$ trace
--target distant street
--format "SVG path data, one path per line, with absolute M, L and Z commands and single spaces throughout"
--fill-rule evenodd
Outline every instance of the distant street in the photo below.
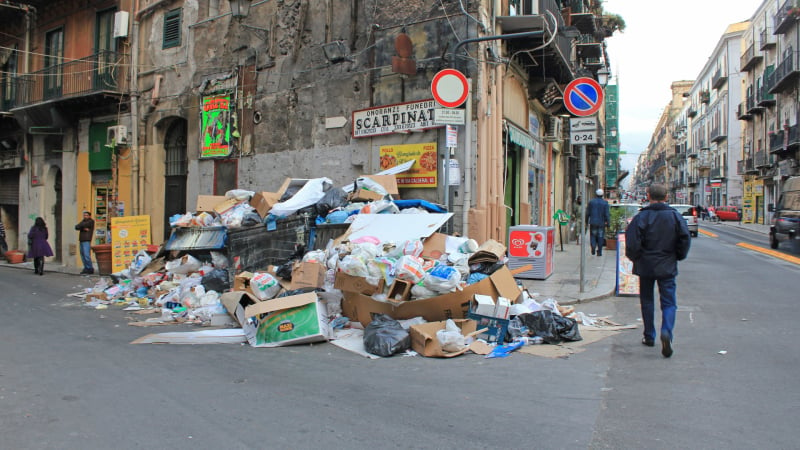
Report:
M 794 409 L 800 400 L 794 375 L 800 365 L 794 343 L 800 338 L 794 319 L 800 267 L 732 244 L 726 239 L 702 235 L 694 240 L 689 259 L 680 266 L 678 319 L 675 334 L 675 356 L 665 360 L 658 350 L 640 345 L 641 327 L 589 345 L 587 350 L 562 360 L 519 354 L 491 361 L 472 354 L 448 360 L 400 357 L 371 361 L 328 344 L 262 350 L 243 345 L 130 345 L 130 341 L 149 333 L 198 329 L 193 326 L 140 328 L 127 326 L 126 314 L 117 308 L 96 311 L 65 295 L 87 286 L 87 278 L 53 273 L 40 277 L 19 269 L 0 267 L 0 415 L 0 448 L 18 449 L 199 448 L 553 448 L 795 448 Z M 580 311 L 608 316 L 617 323 L 638 323 L 638 298 L 613 298 L 575 306 Z

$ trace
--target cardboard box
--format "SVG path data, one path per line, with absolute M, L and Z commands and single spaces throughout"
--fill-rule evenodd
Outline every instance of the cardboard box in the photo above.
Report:
M 511 302 L 506 298 L 502 297 L 498 297 L 497 301 L 495 303 L 495 310 L 493 316 L 502 319 L 510 319 L 510 312 Z
M 199 195 L 197 198 L 197 204 L 195 210 L 197 212 L 210 212 L 214 211 L 215 206 L 227 200 L 225 196 L 203 195 Z
M 239 274 L 235 275 L 232 290 L 235 291 L 250 291 L 250 280 L 254 274 L 250 272 L 242 272 Z
M 474 320 L 477 324 L 477 329 L 489 328 L 488 330 L 475 336 L 476 339 L 483 339 L 490 343 L 495 343 L 502 344 L 504 341 L 510 321 L 506 319 L 501 319 L 496 317 L 486 316 L 470 312 L 468 314 L 468 318 Z
M 501 260 L 505 257 L 506 247 L 501 242 L 490 239 L 479 246 L 478 250 L 470 256 L 468 263 L 472 264 L 484 262 L 488 262 L 493 263 Z
M 470 311 L 480 315 L 487 316 L 495 317 L 496 305 L 494 300 L 491 296 L 479 294 L 476 294 L 473 299 L 470 305 Z
M 281 196 L 281 194 L 274 192 L 257 192 L 250 201 L 250 206 L 252 206 L 262 218 L 266 217 L 273 206 L 278 203 Z
M 376 293 L 384 291 L 385 281 L 382 277 L 378 281 L 378 286 L 370 284 L 369 283 L 366 278 L 350 275 L 343 272 L 337 272 L 335 275 L 334 284 L 334 288 L 347 292 L 352 292 L 361 293 L 370 296 Z
M 388 175 L 361 175 L 364 177 L 369 178 L 382 186 L 387 192 L 389 194 L 396 198 L 399 194 L 395 175 L 392 174 Z M 349 199 L 352 201 L 373 201 L 382 199 L 383 195 L 375 192 L 363 189 L 357 189 L 350 194 Z
M 315 288 L 323 286 L 326 274 L 326 269 L 325 265 L 319 263 L 305 262 L 296 262 L 293 267 L 290 288 L 292 290 L 310 287 Z
M 108 298 L 105 292 L 93 293 L 95 292 L 89 292 L 91 293 L 87 293 L 84 299 L 86 302 L 99 301 L 106 301 L 109 299 Z
M 411 341 L 412 349 L 423 356 L 430 357 L 451 357 L 461 355 L 469 349 L 465 347 L 462 351 L 449 353 L 442 349 L 436 334 L 440 330 L 444 329 L 446 325 L 446 321 L 439 321 L 437 322 L 430 322 L 411 326 L 409 330 Z M 477 324 L 474 320 L 457 319 L 453 321 L 461 330 L 462 335 L 467 335 L 477 330 Z
M 408 319 L 420 316 L 430 322 L 445 320 L 449 318 L 456 319 L 466 318 L 469 311 L 469 304 L 475 294 L 489 295 L 495 298 L 499 296 L 515 300 L 520 296 L 521 292 L 508 268 L 504 266 L 488 277 L 478 282 L 467 286 L 461 291 L 453 292 L 430 298 L 397 303 L 378 301 L 369 296 L 353 292 L 344 292 L 344 297 L 342 303 L 343 315 L 366 326 L 371 322 L 371 313 L 378 313 L 386 314 L 395 319 Z
M 388 291 L 387 296 L 390 300 L 399 301 L 406 301 L 410 299 L 410 292 L 413 285 L 410 281 L 401 280 L 395 279 L 390 287 Z
M 214 212 L 221 215 L 230 210 L 237 205 L 243 201 L 235 199 L 227 199 L 222 202 L 218 204 L 213 208 Z
M 247 292 L 228 292 L 221 296 L 222 303 L 241 326 L 250 345 L 256 347 L 274 347 L 322 341 L 327 341 L 330 336 L 330 331 L 326 318 L 326 307 L 315 293 L 308 293 L 274 299 L 262 302 Z

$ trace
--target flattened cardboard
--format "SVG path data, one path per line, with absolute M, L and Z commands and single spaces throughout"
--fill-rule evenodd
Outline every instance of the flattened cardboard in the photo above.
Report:
M 279 202 L 281 194 L 274 192 L 257 192 L 250 201 L 250 206 L 252 206 L 262 218 L 266 217 L 272 207 Z
M 374 181 L 381 185 L 390 195 L 395 196 L 399 194 L 399 192 L 396 180 L 396 176 L 393 174 L 386 175 L 361 175 L 368 178 Z
M 221 296 L 222 303 L 228 311 L 240 324 L 250 345 L 254 347 L 275 347 L 329 340 L 330 331 L 326 318 L 326 308 L 315 293 L 308 293 L 274 299 L 262 302 L 248 292 L 229 292 Z
M 436 232 L 432 234 L 424 240 L 423 246 L 423 250 L 420 256 L 427 259 L 439 260 L 445 253 L 446 243 L 448 235 Z
M 315 288 L 323 286 L 326 274 L 326 269 L 324 265 L 319 263 L 305 262 L 297 262 L 293 267 L 290 288 L 292 290 L 310 287 Z
M 226 200 L 226 196 L 204 195 L 198 195 L 197 200 L 197 204 L 195 210 L 197 212 L 212 212 L 216 206 Z
M 348 229 L 347 238 L 351 240 L 366 236 L 372 236 L 383 242 L 393 242 L 401 244 L 409 240 L 419 239 L 430 236 L 440 228 L 452 217 L 454 213 L 437 214 L 357 214 L 353 222 Z
M 334 288 L 347 292 L 352 292 L 361 293 L 367 295 L 372 295 L 378 292 L 382 292 L 385 285 L 385 280 L 381 277 L 377 286 L 368 283 L 367 279 L 363 277 L 354 276 L 341 272 L 337 272 L 334 281 Z
M 221 203 L 217 204 L 213 209 L 213 211 L 221 215 L 228 211 L 238 204 L 242 202 L 241 200 L 233 199 L 227 199 Z
M 491 263 L 499 261 L 503 259 L 505 255 L 506 249 L 505 245 L 492 239 L 490 239 L 479 246 L 478 250 L 469 258 L 469 264 L 473 264 L 483 262 L 491 262 Z
M 362 294 L 350 292 L 344 292 L 344 298 L 342 302 L 343 315 L 366 326 L 371 322 L 371 313 L 382 313 L 396 319 L 408 319 L 420 316 L 430 322 L 449 319 L 465 319 L 469 310 L 470 301 L 476 293 L 495 297 L 500 296 L 515 300 L 520 296 L 521 292 L 514 279 L 507 267 L 504 266 L 490 276 L 476 283 L 466 286 L 463 290 L 425 299 L 394 303 L 379 301 Z
M 413 350 L 422 355 L 428 357 L 442 357 L 447 358 L 457 356 L 465 353 L 469 349 L 466 346 L 462 351 L 448 353 L 442 349 L 436 334 L 440 330 L 445 329 L 446 325 L 446 321 L 439 321 L 437 322 L 430 322 L 411 326 L 409 330 Z M 462 335 L 467 335 L 477 330 L 476 321 L 459 319 L 453 321 L 461 330 Z

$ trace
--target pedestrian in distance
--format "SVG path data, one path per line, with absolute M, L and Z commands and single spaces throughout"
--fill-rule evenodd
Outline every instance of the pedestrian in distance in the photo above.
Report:
M 94 230 L 94 222 L 89 211 L 83 211 L 83 220 L 75 226 L 75 230 L 79 230 L 79 234 L 80 254 L 83 265 L 83 269 L 80 274 L 93 274 L 94 270 L 91 259 L 91 242 Z
M 690 249 L 691 239 L 687 224 L 680 213 L 666 203 L 667 188 L 660 184 L 651 184 L 647 191 L 651 203 L 635 215 L 626 230 L 626 245 L 625 254 L 633 263 L 633 274 L 639 275 L 640 293 L 640 302 L 644 331 L 643 344 L 650 347 L 654 346 L 656 335 L 654 320 L 654 287 L 658 284 L 660 305 L 662 314 L 661 331 L 662 355 L 668 359 L 673 353 L 673 333 L 677 308 L 676 289 L 676 278 L 678 274 L 678 262 L 686 258 Z
M 597 195 L 588 203 L 586 211 L 586 219 L 590 229 L 590 242 L 592 255 L 602 256 L 602 250 L 605 243 L 605 239 L 604 235 L 605 229 L 610 223 L 610 208 L 608 202 L 603 197 L 603 189 L 597 189 L 595 193 Z
M 8 250 L 6 239 L 6 233 L 4 225 L 0 219 L 0 257 L 1 255 L 4 259 L 5 258 L 5 254 Z
M 54 256 L 52 249 L 47 241 L 49 236 L 47 227 L 44 221 L 41 217 L 37 217 L 33 225 L 28 232 L 28 240 L 29 246 L 28 257 L 33 258 L 35 273 L 39 275 L 43 275 L 44 267 L 44 257 Z

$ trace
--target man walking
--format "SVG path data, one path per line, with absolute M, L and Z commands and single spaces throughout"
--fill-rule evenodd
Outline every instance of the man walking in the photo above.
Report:
M 94 221 L 91 217 L 91 213 L 87 211 L 83 211 L 83 220 L 75 226 L 75 230 L 79 230 L 80 256 L 84 267 L 80 274 L 93 274 L 94 272 L 91 259 L 91 244 L 94 228 Z
M 690 248 L 691 239 L 686 222 L 678 212 L 666 203 L 667 191 L 665 185 L 653 184 L 646 190 L 651 203 L 634 216 L 626 231 L 626 255 L 633 263 L 633 273 L 639 276 L 640 286 L 640 301 L 644 332 L 642 344 L 653 347 L 656 335 L 654 323 L 654 286 L 658 283 L 660 304 L 662 313 L 661 330 L 662 355 L 668 359 L 673 353 L 672 342 L 677 307 L 676 296 L 676 277 L 678 273 L 677 262 L 686 259 Z
M 608 202 L 603 199 L 603 189 L 596 189 L 596 197 L 589 202 L 586 209 L 587 223 L 590 227 L 590 242 L 592 255 L 602 256 L 602 250 L 605 243 L 604 231 L 610 220 L 610 208 Z

